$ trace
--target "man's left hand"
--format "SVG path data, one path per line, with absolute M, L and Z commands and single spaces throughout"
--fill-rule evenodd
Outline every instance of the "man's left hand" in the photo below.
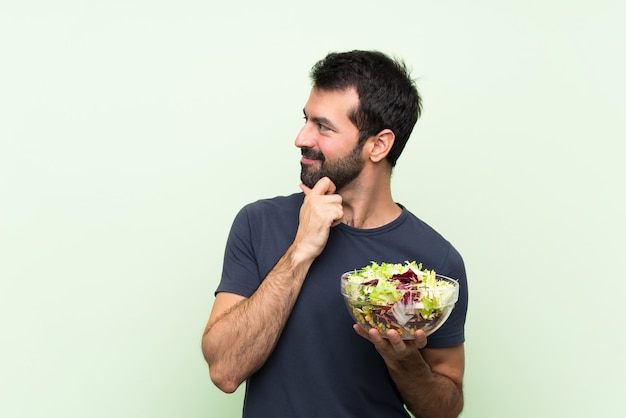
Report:
M 354 324 L 353 328 L 359 335 L 373 343 L 376 349 L 386 361 L 401 361 L 406 360 L 415 355 L 416 351 L 425 347 L 427 340 L 425 333 L 421 330 L 415 331 L 415 339 L 409 340 L 403 340 L 397 331 L 393 330 L 387 331 L 387 338 L 383 338 L 379 331 L 374 328 L 370 328 L 369 332 L 364 330 L 359 324 Z

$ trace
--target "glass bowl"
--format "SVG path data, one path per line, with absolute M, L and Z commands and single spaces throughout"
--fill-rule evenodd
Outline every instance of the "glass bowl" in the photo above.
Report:
M 439 285 L 435 287 L 418 286 L 412 289 L 392 289 L 393 294 L 387 297 L 374 297 L 377 291 L 376 286 L 372 281 L 361 283 L 350 282 L 349 278 L 356 271 L 350 271 L 341 275 L 341 291 L 349 311 L 354 320 L 367 331 L 372 328 L 376 328 L 385 339 L 389 330 L 396 330 L 402 338 L 406 340 L 415 339 L 415 331 L 422 329 L 427 336 L 439 329 L 448 318 L 458 299 L 459 286 L 457 281 L 448 277 L 437 274 L 436 278 Z

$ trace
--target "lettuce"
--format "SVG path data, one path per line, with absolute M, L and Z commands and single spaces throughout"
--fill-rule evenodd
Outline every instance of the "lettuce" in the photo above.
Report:
M 400 263 L 378 263 L 373 261 L 368 265 L 359 270 L 344 274 L 342 280 L 342 291 L 351 310 L 356 319 L 377 327 L 383 333 L 389 329 L 401 329 L 404 337 L 410 338 L 410 327 L 428 326 L 449 311 L 456 301 L 458 294 L 455 281 L 438 278 L 434 270 L 423 269 L 422 264 L 415 261 Z

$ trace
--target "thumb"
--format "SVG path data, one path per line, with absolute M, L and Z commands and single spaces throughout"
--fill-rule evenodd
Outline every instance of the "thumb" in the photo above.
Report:
M 319 195 L 327 195 L 334 194 L 336 190 L 335 184 L 327 177 L 323 177 L 318 181 L 312 189 L 307 187 L 305 184 L 300 186 L 305 193 L 311 193 Z M 306 187 L 307 191 L 302 186 Z
M 311 191 L 312 189 L 305 185 L 306 184 L 301 183 L 299 186 L 305 195 L 308 195 Z

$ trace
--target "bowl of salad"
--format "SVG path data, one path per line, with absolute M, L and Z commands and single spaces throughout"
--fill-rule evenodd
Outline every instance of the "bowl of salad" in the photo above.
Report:
M 360 269 L 344 273 L 341 277 L 341 291 L 350 313 L 355 321 L 366 330 L 376 328 L 384 338 L 389 330 L 396 330 L 404 340 L 415 339 L 415 330 L 422 329 L 427 336 L 436 331 L 448 318 L 458 300 L 459 286 L 457 280 L 438 274 L 432 270 L 423 269 L 421 263 L 408 262 L 402 263 L 372 263 Z

